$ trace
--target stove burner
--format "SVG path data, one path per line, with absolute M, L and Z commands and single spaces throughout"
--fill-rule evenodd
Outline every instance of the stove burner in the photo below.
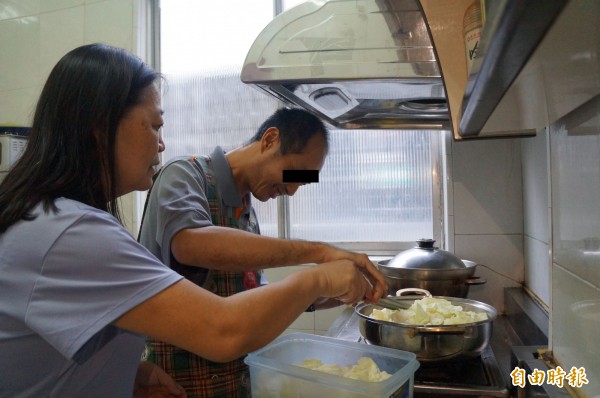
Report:
M 458 362 L 452 362 L 440 364 L 427 364 L 421 363 L 420 367 L 415 374 L 415 383 L 424 384 L 430 383 L 454 385 L 464 385 L 465 375 L 468 375 L 469 379 L 475 381 L 479 385 L 489 385 L 488 378 L 479 358 L 469 359 Z
M 414 398 L 419 398 L 439 396 L 481 397 L 509 397 L 510 393 L 502 377 L 498 364 L 489 345 L 480 357 L 454 362 L 422 365 L 415 374 Z
M 502 377 L 499 366 L 489 345 L 478 357 L 453 361 L 426 363 L 421 363 L 414 376 L 414 398 L 441 397 L 474 397 L 481 398 L 502 397 L 506 398 L 511 395 Z M 370 344 L 360 335 L 356 341 Z

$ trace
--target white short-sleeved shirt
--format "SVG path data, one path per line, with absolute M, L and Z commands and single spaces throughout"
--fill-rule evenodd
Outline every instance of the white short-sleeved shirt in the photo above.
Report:
M 145 341 L 145 337 L 115 327 L 110 324 L 129 310 L 181 279 L 179 275 L 164 265 L 142 246 L 108 213 L 72 200 L 59 199 L 54 202 L 60 211 L 44 213 L 39 205 L 34 212 L 37 216 L 34 221 L 19 221 L 0 236 L 0 397 L 131 397 L 134 379 Z

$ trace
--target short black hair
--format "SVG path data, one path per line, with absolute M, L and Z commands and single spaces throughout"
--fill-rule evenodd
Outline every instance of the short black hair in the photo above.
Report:
M 279 128 L 281 144 L 280 149 L 280 154 L 294 153 L 298 153 L 302 151 L 310 139 L 316 135 L 321 135 L 324 139 L 327 151 L 329 147 L 329 133 L 324 123 L 317 117 L 311 113 L 303 109 L 297 108 L 289 108 L 285 107 L 279 109 L 263 122 L 249 142 L 251 143 L 260 141 L 267 130 L 272 127 Z

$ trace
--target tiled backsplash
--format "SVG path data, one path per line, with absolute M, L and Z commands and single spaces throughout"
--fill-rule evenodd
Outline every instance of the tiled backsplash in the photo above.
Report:
M 468 298 L 486 302 L 503 311 L 503 288 L 508 287 L 519 287 L 524 278 L 523 237 L 523 211 L 520 140 L 514 139 L 492 140 L 452 142 L 451 161 L 452 190 L 447 193 L 454 195 L 449 199 L 448 216 L 452 218 L 453 229 L 449 230 L 450 238 L 454 244 L 454 253 L 461 258 L 477 262 L 482 265 L 477 268 L 476 274 L 486 279 L 487 284 L 471 287 Z
M 589 382 L 584 388 L 588 396 L 600 396 L 600 194 L 600 96 L 596 98 L 550 126 L 552 205 L 553 263 L 552 268 L 552 350 L 563 368 L 585 367 Z
M 24 0 L 20 1 L 0 0 L 0 63 L 2 70 L 0 77 L 0 123 L 7 124 L 28 125 L 39 93 L 51 69 L 66 52 L 82 44 L 96 42 L 105 42 L 132 50 L 136 42 L 136 24 L 134 20 L 136 0 L 105 0 L 101 1 L 81 0 Z

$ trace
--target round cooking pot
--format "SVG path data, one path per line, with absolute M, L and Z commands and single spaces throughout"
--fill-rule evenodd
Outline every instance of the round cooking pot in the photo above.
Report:
M 402 324 L 369 318 L 373 308 L 381 309 L 385 308 L 377 304 L 371 304 L 361 303 L 355 307 L 355 312 L 359 317 L 359 327 L 361 335 L 368 343 L 380 346 L 413 352 L 421 363 L 435 363 L 475 357 L 479 356 L 488 345 L 491 339 L 493 320 L 498 316 L 495 308 L 485 303 L 467 299 L 452 297 L 434 297 L 447 299 L 454 305 L 460 305 L 465 311 L 486 312 L 489 319 L 480 322 L 456 325 L 441 325 L 437 326 Z M 385 300 L 393 300 L 400 307 L 408 308 L 414 301 L 424 296 L 414 296 L 389 297 Z
M 394 294 L 398 289 L 413 288 L 426 289 L 434 295 L 466 298 L 471 285 L 485 284 L 486 280 L 474 275 L 477 264 L 472 261 L 460 259 L 451 253 L 434 247 L 435 240 L 429 239 L 422 239 L 417 241 L 417 247 L 403 251 L 390 260 L 379 261 L 377 265 L 387 282 L 389 287 L 388 294 Z

